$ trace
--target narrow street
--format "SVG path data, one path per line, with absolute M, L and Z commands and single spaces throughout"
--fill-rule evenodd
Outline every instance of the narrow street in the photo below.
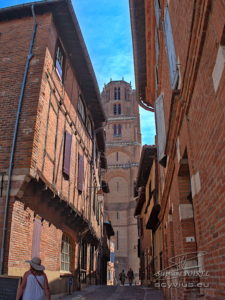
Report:
M 133 287 L 125 286 L 92 286 L 88 288 L 78 292 L 73 293 L 73 295 L 62 298 L 65 300 L 164 300 L 163 296 L 162 291 L 150 288 L 143 287 L 139 286 L 131 286 Z

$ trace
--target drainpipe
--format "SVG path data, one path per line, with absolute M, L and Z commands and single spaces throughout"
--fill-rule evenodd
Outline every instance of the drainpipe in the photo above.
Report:
M 10 157 L 10 160 L 8 172 L 8 178 L 6 196 L 5 206 L 4 213 L 3 229 L 2 236 L 2 241 L 0 257 L 0 274 L 3 274 L 4 265 L 5 247 L 6 238 L 8 215 L 9 205 L 10 195 L 11 181 L 12 173 L 14 165 L 14 159 L 16 143 L 19 125 L 19 122 L 21 111 L 23 101 L 27 78 L 30 62 L 33 56 L 32 50 L 34 44 L 37 27 L 36 17 L 35 14 L 34 9 L 34 5 L 32 5 L 31 9 L 34 22 L 32 36 L 30 42 L 30 44 L 24 72 L 23 81 L 21 87 L 19 101 L 16 117 L 16 120 L 13 135 L 13 139 Z

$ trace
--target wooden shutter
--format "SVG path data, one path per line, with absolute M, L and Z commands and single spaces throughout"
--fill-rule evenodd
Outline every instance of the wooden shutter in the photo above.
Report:
M 69 177 L 70 173 L 70 165 L 71 149 L 72 139 L 72 135 L 67 132 L 65 132 L 64 145 L 64 149 L 63 166 L 63 174 Z
M 84 169 L 84 156 L 79 154 L 78 155 L 78 189 L 79 193 L 82 193 L 83 189 L 83 185 Z
M 166 133 L 165 124 L 164 113 L 163 100 L 163 96 L 162 94 L 156 99 L 155 106 L 155 113 L 156 123 L 157 143 L 157 150 L 158 160 L 164 167 L 166 163 L 165 145 L 166 147 Z
M 172 89 L 175 89 L 178 79 L 178 75 L 177 62 L 175 49 L 173 37 L 172 29 L 169 12 L 168 7 L 167 8 L 166 6 L 165 11 L 164 28 L 166 44 L 168 60 L 169 64 L 170 73 L 170 77 Z
M 34 220 L 33 231 L 32 248 L 32 257 L 39 257 L 40 255 L 40 244 L 41 232 L 42 224 L 40 219 L 36 218 Z

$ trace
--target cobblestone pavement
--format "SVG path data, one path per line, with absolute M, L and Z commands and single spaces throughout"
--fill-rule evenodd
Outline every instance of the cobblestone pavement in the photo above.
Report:
M 77 292 L 73 293 L 73 295 L 62 298 L 65 300 L 164 300 L 163 296 L 162 291 L 153 289 L 151 288 L 147 288 L 139 286 L 131 286 L 133 287 L 125 286 L 92 286 L 88 288 L 87 288 L 82 291 Z

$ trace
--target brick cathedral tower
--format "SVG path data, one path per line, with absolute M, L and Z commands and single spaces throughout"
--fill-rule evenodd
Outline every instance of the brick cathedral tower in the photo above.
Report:
M 116 253 L 115 264 L 116 277 L 118 280 L 118 273 L 124 269 L 126 273 L 130 266 L 135 274 L 135 280 L 137 281 L 139 277 L 139 262 L 137 250 L 138 233 L 137 232 L 137 221 L 134 217 L 134 211 L 136 204 L 133 193 L 134 189 L 134 184 L 137 176 L 138 166 L 140 158 L 141 142 L 140 125 L 139 110 L 138 105 L 135 99 L 135 91 L 131 89 L 131 85 L 123 80 L 118 81 L 110 81 L 104 88 L 102 94 L 102 103 L 108 120 L 106 127 L 106 152 L 108 164 L 108 169 L 105 178 L 109 185 L 110 193 L 105 196 L 105 213 L 111 222 L 115 232 L 114 240 L 115 244 L 115 255 Z

